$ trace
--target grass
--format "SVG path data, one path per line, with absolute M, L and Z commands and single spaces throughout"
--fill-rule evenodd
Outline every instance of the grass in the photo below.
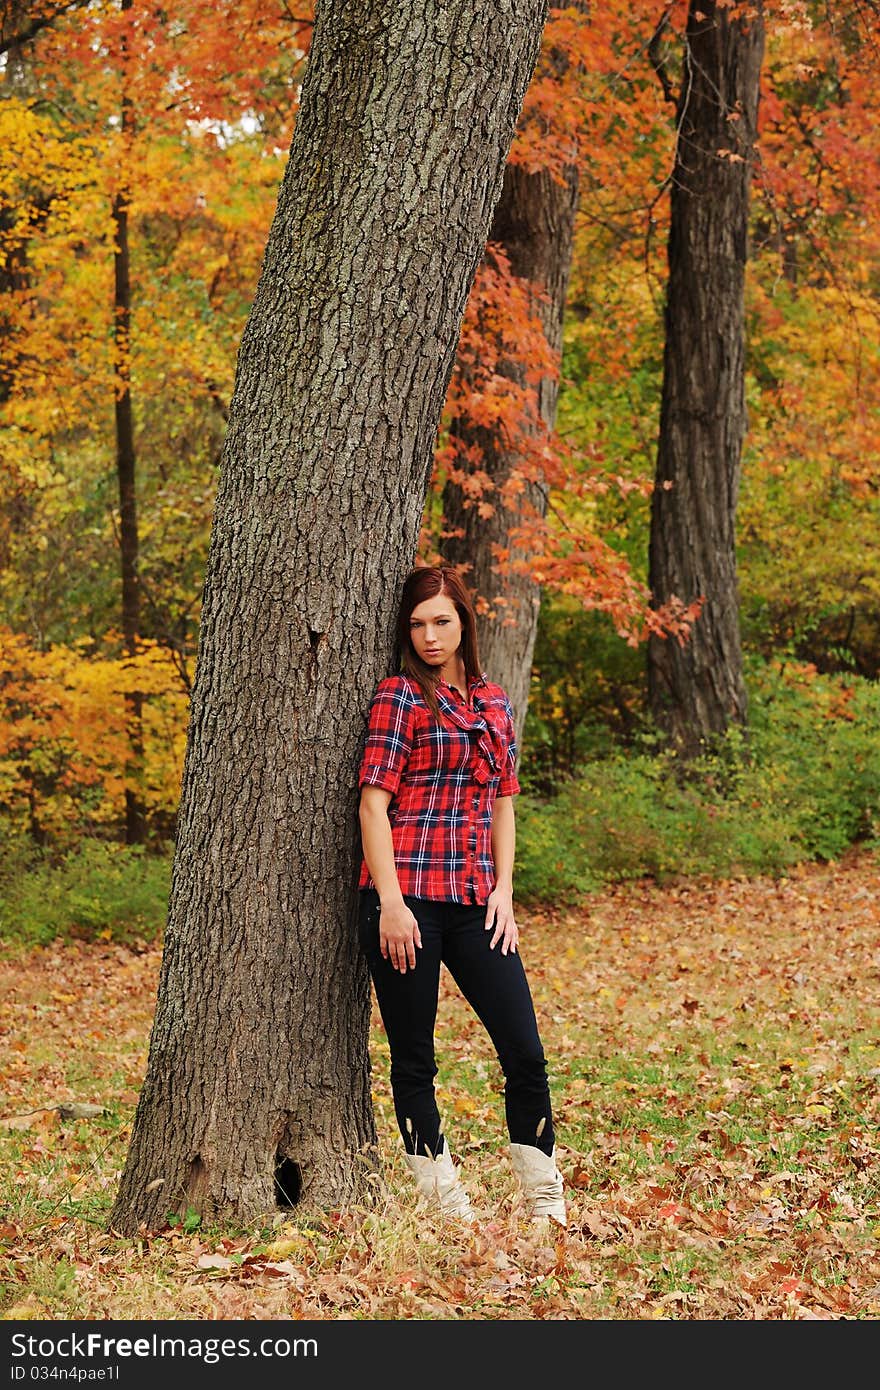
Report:
M 416 1202 L 404 1171 L 387 1082 L 387 1047 L 377 1017 L 373 1022 L 374 1095 L 384 1174 L 373 1204 L 326 1212 L 295 1209 L 248 1228 L 223 1229 L 191 1219 L 140 1241 L 118 1238 L 106 1229 L 146 1058 L 160 947 L 74 940 L 4 948 L 6 981 L 0 1003 L 7 1058 L 0 1076 L 0 1147 L 3 1213 L 0 1223 L 0 1307 L 6 1317 L 197 1319 L 727 1319 L 876 1318 L 880 1312 L 877 961 L 876 857 L 859 852 L 836 864 L 803 866 L 786 877 L 658 884 L 645 880 L 599 891 L 575 910 L 521 912 L 522 946 L 550 1064 L 560 1166 L 566 1178 L 570 1228 L 549 1243 L 526 1226 L 504 1150 L 502 1076 L 482 1030 L 445 976 L 438 1024 L 439 1092 L 447 1133 L 480 1218 L 475 1230 L 445 1226 Z M 76 1101 L 104 1107 L 100 1116 L 65 1120 L 53 1106 Z

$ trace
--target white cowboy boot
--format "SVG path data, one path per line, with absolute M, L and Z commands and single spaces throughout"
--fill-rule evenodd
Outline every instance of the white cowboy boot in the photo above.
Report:
M 536 1224 L 545 1224 L 548 1218 L 565 1227 L 567 1219 L 566 1207 L 563 1195 L 563 1177 L 556 1167 L 555 1147 L 549 1156 L 535 1146 L 511 1143 L 509 1147 L 512 1165 L 524 1195 L 528 1217 Z
M 458 1173 L 444 1139 L 439 1154 L 435 1156 L 404 1153 L 405 1160 L 414 1176 L 419 1192 L 431 1202 L 438 1202 L 441 1213 L 445 1216 L 455 1217 L 468 1222 L 474 1221 L 475 1217 L 466 1192 L 459 1179 Z

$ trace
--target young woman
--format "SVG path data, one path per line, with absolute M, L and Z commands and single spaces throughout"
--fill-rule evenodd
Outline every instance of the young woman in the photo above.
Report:
M 417 567 L 405 580 L 397 619 L 402 672 L 380 681 L 373 698 L 359 775 L 362 848 L 359 927 L 390 1049 L 392 1093 L 407 1163 L 422 1194 L 438 1199 L 441 1212 L 472 1221 L 473 1212 L 446 1143 L 435 1098 L 434 1032 L 442 961 L 487 1030 L 502 1066 L 510 1157 L 532 1218 L 566 1223 L 562 1178 L 556 1167 L 553 1124 L 545 1061 L 528 984 L 517 948 L 518 932 L 511 898 L 515 832 L 513 797 L 518 791 L 513 710 L 504 689 L 488 681 L 479 664 L 474 608 L 459 575 L 449 567 Z

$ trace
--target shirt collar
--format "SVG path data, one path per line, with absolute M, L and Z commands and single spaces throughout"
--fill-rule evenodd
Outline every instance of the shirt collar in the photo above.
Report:
M 472 774 L 477 782 L 485 783 L 492 774 L 501 768 L 504 750 L 501 746 L 499 733 L 488 724 L 484 712 L 484 703 L 476 698 L 476 689 L 487 684 L 485 672 L 468 683 L 468 694 L 474 696 L 472 705 L 461 703 L 460 694 L 453 697 L 452 690 L 444 680 L 439 681 L 437 686 L 438 704 L 448 719 L 466 733 L 476 736 L 476 746 L 482 756 L 478 756 L 472 769 Z
M 471 678 L 467 682 L 468 691 L 469 690 L 479 687 L 487 683 L 487 678 L 485 672 Z M 448 689 L 452 689 L 448 682 L 441 678 L 438 684 L 444 686 Z

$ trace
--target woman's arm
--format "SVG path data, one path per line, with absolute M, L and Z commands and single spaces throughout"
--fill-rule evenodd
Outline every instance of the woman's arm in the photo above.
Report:
M 512 899 L 513 891 L 513 872 L 515 845 L 515 815 L 512 795 L 495 798 L 491 831 L 491 842 L 495 873 L 495 886 L 487 901 L 486 931 L 495 926 L 490 944 L 491 949 L 501 940 L 503 955 L 516 950 L 518 941 L 518 930 L 514 916 Z
M 512 894 L 515 845 L 515 820 L 513 796 L 497 797 L 494 804 L 491 832 L 491 841 L 493 858 L 495 869 L 495 887 L 504 888 Z
M 380 787 L 365 785 L 360 789 L 359 818 L 364 859 L 380 899 L 380 948 L 382 955 L 403 973 L 416 965 L 415 948 L 422 945 L 417 919 L 404 902 L 396 870 L 391 829 L 388 813 L 392 793 Z
M 396 871 L 390 822 L 387 811 L 393 794 L 379 787 L 364 785 L 360 794 L 359 815 L 363 853 L 370 875 L 383 903 L 402 901 L 402 895 Z

